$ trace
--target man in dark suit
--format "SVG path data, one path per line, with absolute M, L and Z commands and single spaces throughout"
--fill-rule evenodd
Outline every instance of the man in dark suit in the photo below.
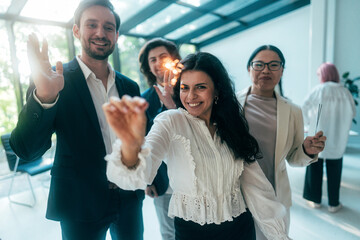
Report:
M 113 51 L 119 35 L 120 18 L 114 11 L 112 4 L 107 0 L 87 0 L 80 3 L 74 15 L 75 23 L 73 27 L 73 35 L 81 41 L 82 49 L 82 54 L 63 66 L 61 62 L 57 62 L 55 71 L 52 69 L 48 57 L 46 40 L 39 50 L 39 42 L 34 34 L 29 36 L 28 47 L 28 53 L 32 74 L 33 83 L 28 90 L 27 102 L 20 114 L 17 125 L 11 135 L 11 145 L 14 150 L 21 158 L 32 160 L 43 155 L 46 150 L 51 146 L 51 136 L 55 131 L 57 138 L 57 145 L 53 168 L 46 216 L 49 219 L 60 221 L 63 239 L 105 239 L 108 228 L 113 239 L 139 240 L 143 238 L 142 203 L 144 196 L 143 191 L 125 191 L 108 182 L 106 176 L 106 166 L 105 155 L 111 151 L 115 136 L 106 121 L 102 106 L 112 96 L 120 97 L 125 94 L 135 96 L 140 94 L 138 85 L 128 78 L 113 70 L 108 61 L 108 57 Z
M 149 106 L 146 112 L 148 120 L 147 128 L 147 132 L 149 132 L 155 117 L 164 110 L 177 108 L 172 99 L 172 86 L 168 80 L 172 78 L 172 74 L 168 71 L 165 73 L 166 68 L 164 66 L 165 62 L 170 62 L 176 59 L 181 60 L 177 46 L 173 43 L 167 40 L 160 38 L 156 38 L 147 42 L 140 51 L 139 58 L 140 70 L 145 76 L 150 87 L 141 96 L 148 101 Z M 174 220 L 168 217 L 168 212 L 169 202 L 173 191 L 168 186 L 169 180 L 167 174 L 167 168 L 165 163 L 162 163 L 159 169 L 153 184 L 146 189 L 146 194 L 154 199 L 154 203 L 159 221 L 160 225 L 160 229 L 163 240 L 175 240 Z

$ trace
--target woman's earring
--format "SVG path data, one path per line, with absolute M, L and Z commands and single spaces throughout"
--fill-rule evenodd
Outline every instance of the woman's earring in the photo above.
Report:
M 215 102 L 213 103 L 217 104 L 219 99 L 218 95 L 217 97 L 216 95 L 214 99 L 215 99 Z

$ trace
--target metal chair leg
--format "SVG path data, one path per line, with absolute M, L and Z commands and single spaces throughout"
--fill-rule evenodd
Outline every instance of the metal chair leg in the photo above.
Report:
M 31 175 L 26 174 L 27 176 L 28 181 L 30 188 L 33 199 L 32 203 L 31 204 L 23 202 L 20 202 L 12 199 L 11 196 L 12 189 L 14 180 L 16 175 L 16 173 L 15 172 L 11 180 L 10 187 L 8 194 L 8 198 L 10 202 L 16 204 L 32 208 L 35 206 L 36 202 L 36 197 L 31 183 L 30 176 Z

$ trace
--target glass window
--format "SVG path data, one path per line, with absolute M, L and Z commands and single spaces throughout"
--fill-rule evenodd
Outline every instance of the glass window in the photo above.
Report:
M 292 0 L 286 0 L 282 1 L 276 2 L 258 10 L 245 16 L 240 19 L 241 21 L 250 22 L 255 20 L 258 18 L 268 14 L 285 6 L 289 4 L 294 1 Z
M 212 0 L 182 0 L 177 2 L 181 3 L 185 3 L 196 7 L 199 7 L 211 1 Z
M 137 34 L 149 35 L 158 29 L 159 29 L 165 25 L 168 24 L 177 19 L 180 18 L 191 10 L 191 9 L 186 7 L 180 6 L 174 4 L 166 8 L 147 20 L 140 24 L 130 31 L 130 33 Z
M 5 13 L 10 5 L 10 4 L 12 0 L 1 0 L 0 5 L 0 13 Z
M 189 44 L 183 44 L 180 46 L 179 53 L 180 51 L 180 55 L 183 59 L 184 58 L 189 54 L 194 53 L 196 52 L 196 48 L 195 45 Z
M 76 56 L 80 55 L 81 53 L 81 51 L 82 49 L 80 40 L 78 39 L 74 36 L 73 35 L 74 39 L 75 55 Z
M 118 40 L 118 45 L 120 58 L 121 72 L 124 75 L 137 82 L 140 88 L 140 92 L 145 91 L 148 87 L 146 80 L 140 71 L 139 66 L 138 59 L 138 55 L 142 46 L 147 42 L 141 38 L 130 37 L 126 36 L 120 36 Z
M 112 3 L 114 5 L 115 11 L 119 14 L 122 24 L 126 21 L 131 17 L 154 2 L 154 0 L 130 0 L 132 1 L 126 0 L 113 0 Z
M 240 25 L 240 23 L 236 22 L 231 22 L 229 23 L 224 25 L 218 28 L 204 34 L 198 37 L 191 40 L 192 43 L 199 43 L 206 40 L 211 38 L 222 33 L 227 31 Z
M 220 8 L 213 12 L 225 16 L 228 16 L 237 11 L 257 1 L 258 0 L 234 0 Z
M 0 35 L 2 36 L 0 39 L 0 94 L 0 135 L 11 132 L 10 131 L 14 128 L 17 121 L 17 108 L 14 81 L 15 78 L 13 72 L 13 68 L 11 64 L 10 50 L 7 31 L 5 25 L 5 21 L 0 21 Z
M 73 16 L 74 12 L 80 1 L 81 0 L 61 0 L 61 3 L 57 0 L 29 0 L 26 4 L 21 12 L 21 16 L 34 18 L 54 21 L 61 22 L 66 22 L 70 21 Z
M 169 39 L 178 39 L 187 34 L 200 28 L 212 23 L 213 22 L 220 19 L 219 17 L 209 14 L 207 14 L 195 20 L 190 23 L 185 25 L 166 35 L 165 37 Z
M 50 62 L 53 66 L 57 61 L 61 61 L 64 63 L 69 61 L 69 54 L 66 36 L 65 28 L 50 26 L 39 25 L 23 23 L 14 23 L 14 29 L 16 41 L 16 52 L 17 58 L 19 62 L 20 80 L 26 90 L 29 84 L 30 68 L 28 63 L 27 54 L 27 43 L 28 35 L 33 32 L 36 33 L 41 43 L 44 38 L 46 38 L 48 42 L 49 48 L 49 56 Z

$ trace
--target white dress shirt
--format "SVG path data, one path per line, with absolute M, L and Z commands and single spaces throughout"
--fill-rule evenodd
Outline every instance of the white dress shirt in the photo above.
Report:
M 159 89 L 162 94 L 164 94 L 165 89 L 164 88 L 162 85 L 156 83 L 156 85 Z M 160 99 L 159 97 L 159 99 L 161 106 L 162 108 L 164 104 L 163 103 Z
M 173 193 L 169 207 L 169 217 L 177 217 L 195 222 L 201 225 L 212 223 L 219 224 L 226 221 L 231 221 L 236 217 L 245 212 L 248 207 L 263 231 L 269 239 L 287 239 L 284 220 L 286 210 L 284 206 L 277 201 L 274 190 L 262 171 L 257 162 L 250 164 L 244 163 L 243 159 L 234 159 L 234 155 L 225 142 L 222 143 L 217 133 L 212 137 L 204 121 L 191 115 L 186 111 L 180 108 L 176 110 L 169 110 L 161 113 L 154 119 L 154 124 L 146 137 L 146 141 L 139 155 L 139 164 L 135 170 L 127 168 L 121 161 L 121 141 L 117 139 L 113 146 L 113 152 L 105 158 L 108 162 L 107 171 L 107 178 L 121 188 L 129 190 L 144 189 L 152 182 L 163 159 L 166 159 L 170 183 Z
M 99 123 L 107 154 L 109 154 L 112 150 L 112 144 L 115 140 L 116 136 L 112 129 L 109 126 L 106 120 L 105 115 L 102 109 L 102 105 L 107 102 L 108 102 L 110 97 L 113 96 L 119 97 L 118 91 L 115 84 L 115 72 L 109 63 L 108 66 L 109 73 L 108 78 L 106 90 L 101 80 L 97 78 L 93 72 L 83 63 L 79 56 L 75 56 L 83 73 L 93 101 L 97 115 Z M 59 94 L 54 103 L 50 104 L 44 104 L 37 98 L 35 93 L 36 88 L 33 93 L 34 99 L 45 109 L 53 107 L 56 103 L 59 97 Z
M 338 159 L 342 157 L 345 151 L 346 146 L 352 121 L 356 113 L 354 101 L 348 89 L 347 89 L 339 83 L 331 82 L 326 82 L 315 87 L 307 97 L 302 108 L 303 112 L 305 125 L 309 125 L 309 135 L 313 135 L 315 131 L 319 103 L 322 104 L 321 112 L 317 129 L 317 131 L 323 131 L 325 136 L 327 137 L 324 150 L 319 155 L 320 158 L 333 159 Z

